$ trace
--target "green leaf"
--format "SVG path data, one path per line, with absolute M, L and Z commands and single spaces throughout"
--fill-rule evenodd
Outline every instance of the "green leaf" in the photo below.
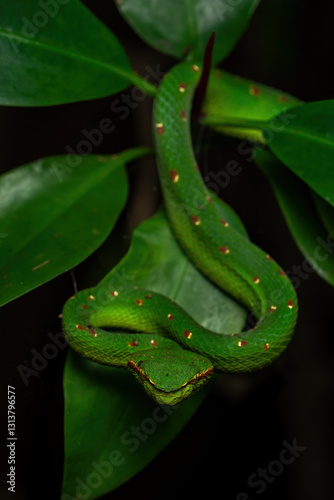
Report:
M 198 61 L 203 58 L 206 45 L 211 34 L 215 31 L 216 37 L 212 61 L 217 62 L 225 58 L 232 49 L 246 28 L 249 20 L 260 0 L 241 0 L 237 2 L 228 2 L 221 0 L 189 0 L 181 2 L 177 0 L 171 0 L 164 2 L 158 2 L 154 0 L 123 0 L 117 3 L 119 10 L 130 25 L 149 45 L 162 52 L 177 58 L 183 58 L 186 54 L 189 59 Z
M 334 241 L 334 207 L 328 203 L 322 198 L 313 191 L 312 192 L 313 198 L 317 211 L 322 222 L 324 226 Z
M 305 257 L 305 259 L 299 267 L 303 269 L 303 274 L 306 274 L 306 280 L 310 272 L 309 262 L 316 272 L 325 280 L 332 285 L 334 285 L 334 245 L 325 227 L 324 227 L 313 202 L 312 194 L 306 184 L 293 174 L 276 159 L 273 155 L 266 151 L 256 151 L 256 163 L 268 178 L 271 184 L 279 203 L 291 233 L 298 247 Z M 289 276 L 297 289 L 300 283 L 301 275 L 294 274 L 293 268 L 289 274 Z
M 116 158 L 104 156 L 69 157 L 59 156 L 42 159 L 20 167 L 0 177 L 0 306 L 63 273 L 87 258 L 104 240 L 110 232 L 126 202 L 127 194 L 127 179 L 124 164 L 148 152 L 144 149 L 133 149 L 121 154 Z
M 330 204 L 334 206 L 334 100 L 329 100 L 310 103 L 291 109 L 284 117 L 284 126 L 281 130 L 277 130 L 269 146 L 272 152 L 299 177 Z
M 0 0 L 1 19 L 0 24 L 0 104 L 15 106 L 33 106 L 50 105 L 80 101 L 101 97 L 112 94 L 126 87 L 130 84 L 143 81 L 132 72 L 130 64 L 122 47 L 114 35 L 78 0 L 47 1 L 29 0 L 18 0 L 12 1 Z
M 264 144 L 272 139 L 273 134 L 281 122 L 275 116 L 282 113 L 281 119 L 285 121 L 285 113 L 289 108 L 301 105 L 299 100 L 283 92 L 247 79 L 242 78 L 217 69 L 211 70 L 207 91 L 202 107 L 202 115 L 201 122 L 222 133 L 239 138 L 253 141 Z M 267 122 L 261 131 L 256 122 Z
M 64 379 L 65 399 L 65 468 L 62 500 L 76 498 L 85 491 L 88 499 L 94 499 L 120 485 L 133 476 L 149 463 L 179 432 L 202 402 L 208 390 L 207 386 L 188 400 L 173 408 L 161 407 L 146 395 L 132 375 L 126 370 L 101 366 L 80 358 L 71 352 L 66 363 Z M 164 214 L 161 210 L 156 216 L 140 225 L 134 232 L 131 248 L 125 257 L 99 284 L 96 293 L 100 290 L 110 289 L 114 290 L 129 283 L 157 291 L 172 298 L 203 324 L 210 328 L 226 332 L 241 331 L 246 318 L 246 311 L 232 299 L 221 293 L 195 269 L 180 250 L 172 235 Z M 134 428 L 139 428 L 142 438 L 136 437 Z M 99 478 L 91 478 L 94 471 Z M 79 483 L 82 489 L 77 491 Z

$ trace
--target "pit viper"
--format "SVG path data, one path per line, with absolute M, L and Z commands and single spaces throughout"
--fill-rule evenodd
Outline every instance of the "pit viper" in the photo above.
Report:
M 159 174 L 166 211 L 175 237 L 192 263 L 211 281 L 242 303 L 257 319 L 255 326 L 249 330 L 229 335 L 213 332 L 202 327 L 175 303 L 164 296 L 134 286 L 105 291 L 105 301 L 96 300 L 94 288 L 81 291 L 67 301 L 62 312 L 64 334 L 70 345 L 83 356 L 98 363 L 129 368 L 147 392 L 160 404 L 175 405 L 192 394 L 207 382 L 213 372 L 251 372 L 267 365 L 280 355 L 290 340 L 297 317 L 297 300 L 295 291 L 287 275 L 271 257 L 248 240 L 227 220 L 221 218 L 211 192 L 205 186 L 197 165 L 192 146 L 190 126 L 193 97 L 199 81 L 201 72 L 200 64 L 184 62 L 175 66 L 162 81 L 155 97 L 153 113 L 153 129 Z

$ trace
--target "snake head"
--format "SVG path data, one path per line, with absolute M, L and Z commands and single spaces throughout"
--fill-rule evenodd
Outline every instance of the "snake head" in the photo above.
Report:
M 152 397 L 160 404 L 172 406 L 177 404 L 189 397 L 208 381 L 213 372 L 213 367 L 211 362 L 206 358 L 198 354 L 178 348 L 176 349 L 168 347 L 167 348 L 144 351 L 133 355 L 128 361 L 128 366 L 143 386 L 148 395 Z

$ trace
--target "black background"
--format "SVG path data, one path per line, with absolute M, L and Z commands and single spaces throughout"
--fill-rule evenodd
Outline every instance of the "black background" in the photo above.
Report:
M 314 273 L 308 273 L 298 289 L 300 313 L 295 335 L 286 353 L 269 368 L 250 376 L 222 376 L 210 395 L 185 429 L 151 464 L 126 484 L 103 498 L 116 500 L 136 495 L 147 498 L 180 498 L 204 495 L 233 500 L 245 491 L 251 499 L 329 499 L 333 497 L 333 353 L 332 318 L 334 291 Z M 17 366 L 31 359 L 31 349 L 42 350 L 48 332 L 58 333 L 61 327 L 58 316 L 64 302 L 73 292 L 73 277 L 68 273 L 7 305 L 1 311 L 2 338 L 6 341 L 1 366 L 4 370 L 2 399 L 4 425 L 7 383 L 16 387 L 17 403 L 18 460 L 16 494 L 8 493 L 6 485 L 2 485 L 1 498 L 38 499 L 58 499 L 61 487 L 63 452 L 63 414 L 62 373 L 66 354 L 65 350 L 25 386 L 17 371 Z M 237 74 L 281 89 L 307 101 L 333 98 L 333 57 L 334 33 L 332 26 L 334 7 L 331 2 L 316 2 L 309 0 L 262 0 L 247 32 L 222 67 Z M 112 97 L 78 104 L 32 109 L 1 107 L 0 112 L 0 127 L 2 139 L 0 145 L 1 170 L 5 171 L 43 156 L 65 153 L 65 145 L 78 143 L 82 128 L 93 129 L 109 108 Z M 285 270 L 302 264 L 304 258 L 293 242 L 268 183 L 252 164 L 237 156 L 235 142 L 225 142 L 219 152 L 199 160 L 201 168 L 221 170 L 226 160 L 236 157 L 242 167 L 242 173 L 233 179 L 222 195 L 236 210 L 245 224 L 252 240 L 275 257 Z M 114 31 L 124 46 L 135 68 L 144 76 L 146 64 L 167 71 L 176 61 L 153 50 L 140 40 L 124 22 L 111 1 L 83 2 Z M 116 229 L 123 237 L 125 249 L 128 243 L 130 231 L 157 206 L 159 195 L 154 165 L 148 161 L 140 167 L 130 166 L 131 198 L 128 211 L 124 213 Z M 135 145 L 151 145 L 151 99 L 146 99 L 95 151 L 110 154 Z M 246 483 L 250 475 L 279 457 L 284 440 L 291 444 L 295 438 L 297 445 L 307 447 L 260 495 Z M 111 248 L 108 243 L 74 271 L 78 287 L 94 285 L 117 256 L 105 257 Z M 7 470 L 6 460 L 7 450 L 2 446 L 3 471 Z

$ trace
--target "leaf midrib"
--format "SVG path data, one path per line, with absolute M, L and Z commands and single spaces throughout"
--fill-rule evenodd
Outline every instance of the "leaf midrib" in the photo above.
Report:
M 85 186 L 95 186 L 103 181 L 107 177 L 110 175 L 121 175 L 122 171 L 125 173 L 125 165 L 129 162 L 150 154 L 151 150 L 148 148 L 134 148 L 131 150 L 125 151 L 121 153 L 122 157 L 119 157 L 117 163 L 110 161 L 104 164 L 98 176 L 95 171 L 93 177 L 93 185 L 90 177 L 86 177 Z M 66 210 L 88 193 L 87 188 L 83 193 L 78 193 L 76 197 L 69 203 L 61 206 L 66 208 L 57 212 L 56 216 L 46 222 L 42 228 L 43 230 L 52 224 L 57 219 L 62 216 L 65 210 Z M 29 244 L 32 239 L 42 231 L 38 230 L 28 239 L 24 242 L 22 246 L 16 248 L 16 254 L 11 258 L 15 258 L 17 254 Z M 10 259 L 5 262 L 7 264 L 12 260 Z M 0 266 L 1 269 L 4 266 Z
M 44 49 L 44 50 L 60 54 L 71 59 L 76 59 L 107 70 L 124 78 L 131 84 L 138 84 L 142 79 L 133 73 L 122 69 L 119 67 L 109 63 L 103 62 L 103 61 L 86 56 L 78 52 L 73 52 L 67 49 L 60 48 L 60 47 L 48 44 L 48 43 L 26 38 L 18 33 L 9 32 L 0 27 L 0 34 L 5 38 L 16 40 L 20 41 L 20 43 L 30 44 L 36 47 Z

